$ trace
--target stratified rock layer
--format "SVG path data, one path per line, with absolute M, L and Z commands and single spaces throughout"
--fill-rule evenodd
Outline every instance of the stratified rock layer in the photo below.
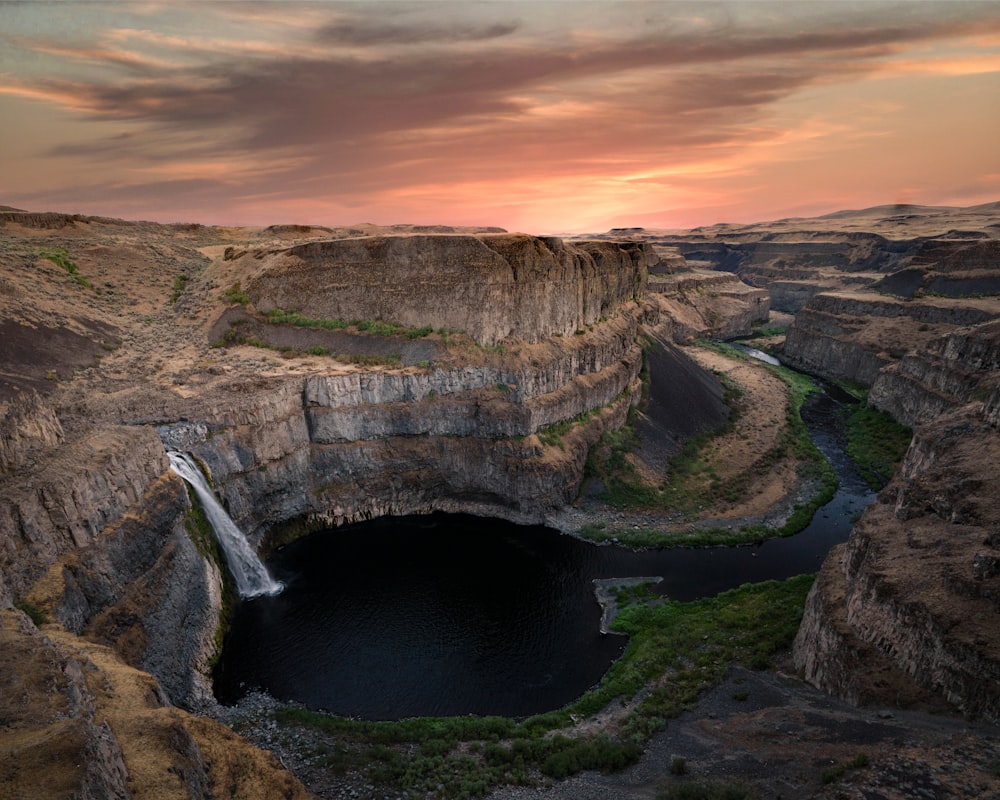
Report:
M 969 715 L 1000 721 L 1000 645 L 995 634 L 1000 602 L 1000 477 L 992 466 L 1000 462 L 1000 431 L 995 411 L 1000 381 L 998 323 L 989 323 L 941 338 L 926 350 L 879 374 L 871 397 L 917 428 L 901 470 L 855 527 L 847 544 L 835 549 L 827 559 L 810 596 L 794 649 L 796 663 L 810 682 L 856 702 L 904 705 L 943 698 Z
M 247 294 L 264 314 L 277 307 L 313 318 L 383 320 L 417 328 L 428 326 L 463 330 L 481 344 L 492 345 L 509 339 L 536 343 L 551 335 L 567 335 L 615 314 L 625 304 L 639 299 L 644 292 L 647 268 L 658 260 L 650 247 L 641 244 L 594 242 L 566 243 L 559 239 L 520 235 L 456 236 L 381 237 L 314 242 L 268 252 L 252 251 L 237 258 L 257 260 L 263 268 L 253 267 L 254 276 L 245 283 Z
M 786 336 L 783 357 L 793 367 L 817 374 L 870 386 L 882 368 L 893 364 L 907 353 L 920 351 L 933 339 L 958 327 L 978 324 L 997 318 L 997 304 L 991 301 L 932 297 L 907 301 L 870 292 L 830 292 L 815 295 L 797 315 Z

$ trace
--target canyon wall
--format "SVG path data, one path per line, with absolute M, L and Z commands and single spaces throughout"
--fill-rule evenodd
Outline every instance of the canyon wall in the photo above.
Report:
M 771 305 L 768 290 L 750 286 L 728 273 L 702 270 L 685 270 L 680 272 L 661 274 L 650 274 L 648 285 L 648 297 L 657 304 L 660 313 L 671 320 L 672 338 L 679 343 L 689 343 L 699 337 L 727 339 L 750 335 L 754 325 L 768 321 Z
M 594 242 L 567 243 L 559 239 L 509 235 L 379 237 L 312 242 L 278 250 L 230 254 L 234 260 L 256 260 L 253 277 L 245 282 L 245 290 L 261 313 L 279 308 L 313 318 L 381 320 L 418 328 L 428 325 L 464 331 L 480 344 L 491 345 L 510 339 L 536 343 L 551 335 L 568 335 L 615 314 L 624 304 L 638 300 L 644 292 L 647 268 L 658 260 L 650 247 L 641 244 Z
M 308 305 L 334 285 L 319 276 L 331 253 L 330 271 L 363 282 L 349 316 L 385 315 L 405 323 L 411 306 L 425 323 L 437 292 L 464 280 L 466 291 L 486 291 L 477 301 L 484 327 L 473 329 L 486 341 L 507 337 L 504 347 L 482 347 L 466 339 L 448 348 L 448 332 L 421 346 L 434 357 L 417 366 L 359 367 L 322 358 L 262 372 L 249 365 L 257 352 L 251 347 L 209 348 L 220 307 L 208 294 L 220 279 L 206 268 L 201 297 L 187 296 L 149 341 L 143 329 L 123 332 L 123 351 L 138 345 L 164 359 L 189 336 L 202 337 L 201 356 L 186 357 L 174 380 L 150 381 L 147 375 L 88 384 L 51 383 L 52 400 L 22 393 L 5 405 L 0 455 L 0 602 L 43 610 L 69 632 L 87 634 L 112 647 L 130 664 L 154 675 L 169 701 L 191 708 L 212 702 L 206 675 L 215 647 L 224 580 L 211 540 L 205 536 L 183 482 L 169 470 L 163 442 L 195 453 L 231 515 L 257 545 L 271 531 L 291 523 L 296 531 L 386 515 L 458 510 L 538 523 L 575 496 L 589 448 L 608 428 L 620 427 L 640 391 L 642 325 L 669 336 L 670 320 L 640 301 L 650 252 L 630 245 L 571 245 L 526 236 L 391 236 L 251 252 L 217 260 L 222 273 L 249 258 L 255 267 L 246 282 L 266 309 L 265 287 L 295 286 L 302 303 L 282 295 L 281 305 L 324 317 L 345 310 Z M 269 325 L 254 305 L 242 315 L 264 330 L 293 329 Z M 353 340 L 394 347 L 393 340 L 352 333 Z M 344 252 L 370 259 L 359 263 L 344 272 Z M 285 270 L 291 260 L 307 271 L 296 278 Z M 141 368 L 149 355 L 126 361 Z
M 908 352 L 920 352 L 934 339 L 961 326 L 978 324 L 997 318 L 1000 312 L 996 303 L 988 299 L 928 297 L 906 300 L 868 291 L 839 291 L 815 294 L 797 316 L 787 332 L 782 357 L 790 366 L 811 373 L 872 386 L 881 369 L 897 362 Z
M 359 371 L 276 380 L 241 397 L 220 389 L 214 405 L 198 398 L 199 434 L 177 442 L 200 458 L 207 467 L 230 514 L 255 541 L 272 526 L 304 515 L 315 523 L 336 524 L 382 515 L 451 510 L 495 515 L 523 522 L 539 522 L 575 495 L 589 446 L 609 427 L 621 426 L 628 408 L 637 398 L 642 357 L 637 338 L 644 310 L 635 306 L 590 331 L 522 348 L 509 354 L 490 356 L 489 363 L 402 370 Z M 543 445 L 547 429 L 561 429 L 550 438 L 558 445 Z M 194 408 L 182 415 L 192 419 Z
M 118 231 L 113 221 L 30 215 L 7 221 L 44 237 L 39 243 L 66 250 L 82 274 L 108 279 L 99 290 L 68 278 L 60 266 L 14 248 L 0 252 L 5 264 L 15 258 L 0 287 L 0 309 L 18 333 L 17 359 L 7 359 L 0 397 L 0 660 L 14 692 L 38 693 L 32 674 L 64 701 L 0 710 L 34 738 L 1 763 L 6 774 L 59 756 L 67 792 L 107 796 L 149 791 L 150 768 L 178 795 L 206 796 L 222 784 L 241 797 L 304 795 L 295 779 L 219 725 L 178 711 L 215 708 L 208 675 L 217 648 L 228 583 L 218 548 L 184 482 L 170 470 L 165 445 L 191 450 L 210 474 L 219 497 L 253 541 L 386 514 L 463 511 L 537 523 L 575 496 L 589 448 L 607 429 L 620 427 L 639 394 L 643 326 L 669 337 L 670 322 L 642 298 L 651 249 L 629 244 L 574 244 L 523 236 L 412 235 L 249 249 L 206 257 L 193 250 L 211 231 L 185 228 L 182 260 L 158 263 L 147 281 L 135 262 L 165 254 L 144 237 L 166 234 L 151 223 Z M 277 306 L 320 318 L 383 320 L 445 330 L 423 341 L 337 331 L 351 346 L 339 353 L 406 352 L 387 366 L 367 366 L 309 354 L 297 328 L 270 324 L 263 313 Z M 86 352 L 69 367 L 31 331 L 37 314 L 54 321 L 86 318 L 115 331 L 114 338 L 86 339 Z M 234 319 L 274 339 L 268 346 L 211 346 Z M 222 290 L 240 280 L 254 301 L 233 307 Z M 105 243 L 112 234 L 140 238 L 132 245 Z M 36 796 L 64 796 L 43 780 Z M 48 665 L 25 673 L 26 658 Z
M 1000 604 L 1000 479 L 994 467 L 1000 457 L 1000 370 L 1000 322 L 991 322 L 955 330 L 882 370 L 875 379 L 870 401 L 915 428 L 914 437 L 901 469 L 854 528 L 847 544 L 834 549 L 826 560 L 808 600 L 805 615 L 794 646 L 795 662 L 811 683 L 858 703 L 933 706 L 942 699 L 969 715 L 1000 721 L 1000 648 L 994 631 Z

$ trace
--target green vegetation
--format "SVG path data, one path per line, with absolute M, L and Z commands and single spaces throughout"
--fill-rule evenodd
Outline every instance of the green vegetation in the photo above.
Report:
M 834 765 L 824 770 L 821 776 L 821 783 L 825 785 L 833 783 L 839 780 L 849 771 L 863 768 L 869 764 L 868 756 L 864 754 L 860 754 L 846 764 Z
M 660 789 L 656 796 L 656 800 L 757 800 L 758 795 L 742 784 L 716 780 L 699 780 L 674 783 Z
M 297 312 L 275 308 L 266 316 L 269 324 L 284 324 L 300 327 L 314 329 L 339 330 L 349 328 L 354 328 L 358 331 L 378 336 L 388 337 L 400 334 L 409 339 L 415 339 L 428 336 L 434 332 L 432 326 L 427 326 L 416 328 L 408 328 L 398 323 L 379 320 L 361 320 L 321 319 L 306 317 Z
M 776 337 L 786 335 L 788 329 L 784 326 L 770 326 L 766 323 L 755 323 L 751 326 L 753 337 Z
M 729 500 L 737 500 L 741 495 L 750 476 L 742 476 L 723 484 L 714 467 L 705 457 L 706 450 L 715 437 L 730 432 L 739 416 L 740 389 L 726 377 L 719 375 L 725 390 L 724 399 L 730 409 L 728 422 L 716 431 L 700 434 L 688 440 L 681 452 L 671 462 L 667 478 L 658 486 L 652 486 L 643 480 L 627 456 L 639 445 L 632 415 L 624 429 L 607 432 L 588 457 L 587 473 L 601 478 L 605 487 L 603 499 L 614 508 L 653 508 L 689 512 L 720 497 Z
M 395 353 L 387 354 L 336 354 L 321 346 L 310 346 L 303 351 L 287 346 L 277 346 L 257 337 L 244 334 L 235 328 L 230 326 L 221 338 L 212 343 L 212 347 L 219 348 L 240 345 L 246 345 L 274 351 L 288 357 L 294 357 L 304 352 L 310 355 L 327 356 L 337 361 L 365 366 L 399 366 L 402 362 L 401 356 Z
M 27 615 L 37 627 L 53 622 L 48 612 L 43 608 L 25 600 L 22 600 L 14 603 L 14 607 Z
M 600 407 L 579 414 L 572 418 L 558 422 L 540 429 L 536 433 L 543 445 L 553 447 L 565 448 L 563 437 L 571 431 L 576 425 L 587 422 L 600 412 Z
M 227 568 L 224 554 L 212 527 L 193 488 L 185 482 L 189 500 L 189 506 L 184 516 L 185 529 L 200 555 L 215 564 L 222 578 L 222 599 L 218 627 L 215 634 L 213 654 L 209 660 L 209 667 L 213 667 L 221 655 L 224 638 L 230 627 L 233 614 L 238 602 L 238 592 Z M 199 462 L 199 468 L 210 482 L 210 476 Z
M 746 492 L 751 476 L 744 474 L 722 480 L 707 454 L 713 439 L 730 431 L 739 414 L 739 388 L 724 379 L 725 398 L 731 409 L 729 422 L 719 430 L 693 437 L 671 462 L 666 479 L 657 486 L 644 482 L 627 456 L 639 444 L 633 425 L 606 433 L 589 454 L 586 475 L 600 477 L 604 485 L 603 500 L 615 508 L 667 510 L 689 514 L 720 499 L 735 502 Z M 745 525 L 738 528 L 705 528 L 680 536 L 674 532 L 651 529 L 610 529 L 602 525 L 584 525 L 578 533 L 594 542 L 616 540 L 633 547 L 734 545 L 797 533 L 807 526 L 816 510 L 829 501 L 835 493 L 839 482 L 835 471 L 815 446 L 800 415 L 802 405 L 809 396 L 819 390 L 809 378 L 786 368 L 761 363 L 760 368 L 774 371 L 789 386 L 789 400 L 786 409 L 786 424 L 780 440 L 756 465 L 756 469 L 765 470 L 787 458 L 796 459 L 799 479 L 813 482 L 819 488 L 811 499 L 795 507 L 783 526 L 774 529 L 763 525 Z M 726 345 L 702 342 L 702 346 L 717 350 L 732 358 L 745 359 L 742 353 Z
M 223 298 L 229 302 L 242 305 L 246 305 L 251 303 L 251 299 L 241 288 L 240 282 L 236 280 L 223 294 Z
M 91 283 L 86 277 L 79 273 L 77 265 L 69 258 L 67 250 L 62 247 L 56 247 L 41 250 L 38 254 L 40 257 L 48 260 L 65 270 L 77 283 L 87 288 L 93 288 Z
M 176 303 L 187 284 L 189 277 L 185 274 L 179 274 L 175 280 L 173 285 L 172 292 L 169 302 L 171 304 Z
M 867 406 L 862 402 L 853 407 L 847 415 L 848 433 L 848 453 L 855 461 L 862 476 L 875 491 L 881 489 L 893 475 L 901 462 L 912 439 L 912 431 L 894 420 L 889 414 Z
M 498 783 L 533 784 L 545 777 L 562 778 L 585 769 L 617 770 L 637 761 L 645 742 L 672 717 L 691 707 L 700 693 L 721 681 L 732 664 L 765 669 L 773 653 L 791 646 L 813 576 L 802 576 L 785 581 L 749 585 L 695 602 L 681 603 L 642 595 L 639 604 L 621 609 L 613 627 L 631 637 L 624 656 L 610 668 L 599 686 L 562 709 L 516 721 L 499 717 L 416 718 L 393 722 L 357 721 L 292 707 L 274 712 L 279 725 L 307 727 L 331 735 L 330 743 L 315 751 L 331 770 L 364 772 L 366 779 L 394 791 L 448 798 L 481 797 Z M 616 706 L 625 717 L 618 736 L 573 734 L 575 722 Z

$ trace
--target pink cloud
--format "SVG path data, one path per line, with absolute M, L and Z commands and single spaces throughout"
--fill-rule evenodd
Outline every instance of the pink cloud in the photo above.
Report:
M 286 4 L 278 20 L 263 5 L 223 4 L 186 20 L 161 11 L 116 27 L 90 26 L 86 7 L 63 12 L 85 16 L 72 36 L 14 34 L 14 71 L 0 78 L 0 94 L 61 109 L 70 116 L 60 138 L 37 153 L 40 170 L 73 163 L 75 176 L 91 168 L 93 178 L 63 187 L 60 195 L 33 193 L 31 186 L 7 187 L 19 204 L 77 202 L 100 214 L 111 208 L 143 209 L 144 216 L 213 215 L 215 221 L 258 221 L 261 214 L 365 212 L 372 221 L 460 222 L 552 229 L 647 217 L 649 208 L 663 208 L 693 223 L 696 216 L 784 208 L 822 201 L 824 181 L 838 184 L 827 196 L 850 195 L 849 180 L 867 193 L 870 166 L 882 151 L 876 140 L 894 135 L 896 119 L 919 117 L 873 110 L 907 102 L 889 90 L 872 96 L 871 79 L 989 76 L 1000 63 L 1000 5 L 915 4 L 904 17 L 888 4 L 797 4 L 713 6 L 694 19 L 695 7 L 666 4 L 585 4 L 402 5 L 390 16 L 388 5 Z M 885 174 L 882 191 L 915 184 L 906 174 L 921 169 L 918 155 L 907 154 L 911 162 Z M 966 136 L 963 147 L 979 147 L 987 170 L 1000 169 L 985 130 L 978 145 Z M 867 79 L 864 110 L 852 110 L 852 91 Z M 95 120 L 109 128 L 108 136 L 80 135 Z M 824 101 L 849 110 L 839 122 L 823 109 Z M 948 101 L 950 115 L 968 113 L 957 95 Z M 48 75 L 36 65 L 43 57 L 52 67 Z M 954 175 L 951 187 L 974 177 Z

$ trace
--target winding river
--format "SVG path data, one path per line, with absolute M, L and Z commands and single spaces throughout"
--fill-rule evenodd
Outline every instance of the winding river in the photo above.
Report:
M 561 707 L 594 685 L 625 647 L 625 637 L 600 635 L 601 610 L 595 599 L 593 580 L 634 576 L 663 576 L 657 590 L 678 601 L 710 596 L 739 585 L 816 571 L 832 546 L 847 539 L 853 520 L 874 497 L 848 457 L 841 406 L 851 398 L 828 385 L 806 403 L 802 413 L 815 443 L 832 463 L 840 479 L 840 488 L 802 533 L 752 546 L 642 551 L 590 544 L 548 529 L 462 515 L 386 518 L 310 535 L 276 551 L 267 567 L 286 587 L 282 594 L 239 603 L 215 675 L 215 693 L 222 703 L 234 703 L 250 690 L 265 690 L 276 698 L 347 716 L 378 719 L 491 713 L 519 717 Z

